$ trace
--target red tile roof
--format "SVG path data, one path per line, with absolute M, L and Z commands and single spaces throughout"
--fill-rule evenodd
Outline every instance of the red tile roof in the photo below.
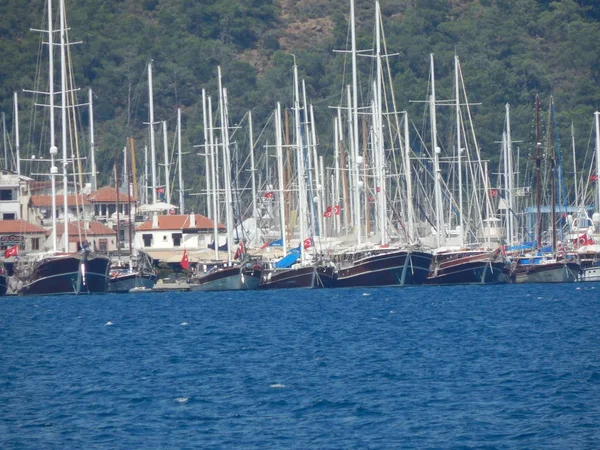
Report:
M 152 220 L 150 220 L 137 227 L 137 231 L 152 230 L 176 230 L 191 229 L 190 222 L 190 215 L 162 215 L 158 216 L 158 228 L 152 228 Z M 215 222 L 211 219 L 199 214 L 195 214 L 195 218 L 196 224 L 195 229 L 208 229 L 212 230 Z M 218 224 L 219 231 L 225 231 L 225 226 L 221 224 Z
M 85 222 L 81 221 L 76 222 L 69 222 L 68 227 L 68 233 L 70 237 L 74 235 L 79 236 L 80 231 L 82 235 L 116 235 L 116 231 L 109 227 L 108 227 L 101 223 L 96 221 L 89 221 L 89 228 L 85 230 Z M 61 236 L 64 232 L 64 223 L 58 223 L 57 226 L 57 235 Z M 45 234 L 49 235 L 51 234 L 51 230 L 47 230 Z
M 32 224 L 24 220 L 2 220 L 0 223 L 0 234 L 15 233 L 19 234 L 34 233 L 45 233 L 46 231 L 44 228 L 37 225 Z
M 32 206 L 37 207 L 51 207 L 52 203 L 52 195 L 32 195 L 30 201 Z M 85 195 L 81 195 L 67 194 L 67 202 L 69 206 L 88 205 L 89 203 Z M 62 208 L 64 202 L 62 194 L 58 194 L 56 197 L 56 202 L 57 208 Z
M 90 202 L 97 203 L 116 203 L 117 199 L 117 192 L 115 188 L 109 186 L 105 186 L 89 194 L 88 199 Z M 127 203 L 129 199 L 128 193 L 124 192 L 120 192 L 119 190 L 118 195 L 119 202 Z M 136 195 L 131 195 L 131 201 L 133 202 L 137 201 Z

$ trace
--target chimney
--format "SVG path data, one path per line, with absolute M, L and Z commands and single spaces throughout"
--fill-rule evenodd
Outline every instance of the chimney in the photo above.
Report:
M 192 213 L 190 215 L 190 228 L 196 228 L 196 220 L 195 215 L 196 214 Z
M 152 219 L 152 228 L 159 228 L 158 216 L 157 214 L 153 214 Z

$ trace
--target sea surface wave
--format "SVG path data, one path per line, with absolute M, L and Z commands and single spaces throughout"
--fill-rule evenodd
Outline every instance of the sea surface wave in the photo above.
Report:
M 600 449 L 600 284 L 583 284 L 428 287 L 204 293 L 145 293 L 124 295 L 0 298 L 0 449 L 128 448 L 320 448 L 475 448 Z

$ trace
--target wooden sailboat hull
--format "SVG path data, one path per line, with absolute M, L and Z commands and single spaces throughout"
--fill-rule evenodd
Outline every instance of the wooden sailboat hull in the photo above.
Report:
M 294 268 L 274 269 L 263 274 L 263 278 L 260 285 L 260 289 L 304 288 L 315 288 L 332 287 L 334 280 L 334 268 L 329 266 L 322 266 L 310 266 Z
M 338 268 L 333 287 L 363 287 L 416 285 L 423 284 L 429 273 L 433 255 L 428 253 L 408 250 L 400 250 L 366 257 L 352 262 L 351 266 Z
M 431 272 L 425 283 L 430 285 L 467 284 L 495 284 L 508 282 L 508 275 L 507 262 L 502 258 L 500 258 L 499 251 L 476 251 L 440 253 L 435 256 L 432 266 Z
M 113 293 L 128 293 L 131 289 L 138 288 L 142 288 L 152 289 L 157 281 L 157 275 L 154 273 L 150 273 L 138 271 L 137 272 L 122 274 L 110 278 L 109 283 L 108 292 Z
M 596 265 L 592 266 L 583 267 L 579 277 L 579 281 L 592 282 L 600 281 L 600 266 Z
M 581 268 L 578 263 L 570 262 L 552 262 L 554 263 L 534 264 L 529 264 L 517 265 L 511 276 L 511 280 L 515 283 L 556 283 L 573 282 L 577 281 Z
M 426 279 L 425 284 L 432 285 L 465 284 L 491 284 L 506 283 L 508 279 L 506 272 L 506 263 L 502 262 L 478 261 L 472 261 L 459 264 L 438 271 L 436 275 L 435 272 Z
M 18 295 L 46 295 L 103 294 L 107 292 L 109 280 L 108 276 L 110 261 L 106 256 L 87 256 L 79 254 L 74 254 L 63 256 L 49 256 L 36 263 L 31 273 L 27 276 L 19 279 L 23 286 L 18 291 Z
M 246 265 L 242 266 L 235 266 L 222 268 L 197 277 L 193 277 L 188 284 L 191 291 L 215 291 L 238 290 L 251 290 L 258 289 L 262 276 L 262 267 L 254 265 Z

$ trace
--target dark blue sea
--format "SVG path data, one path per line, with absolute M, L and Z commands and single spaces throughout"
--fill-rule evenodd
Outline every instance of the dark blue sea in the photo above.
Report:
M 0 298 L 0 449 L 184 449 L 189 448 L 310 449 L 448 449 L 453 448 L 600 449 L 600 284 L 479 286 L 335 290 L 295 290 L 213 293 L 158 293 L 78 297 Z

